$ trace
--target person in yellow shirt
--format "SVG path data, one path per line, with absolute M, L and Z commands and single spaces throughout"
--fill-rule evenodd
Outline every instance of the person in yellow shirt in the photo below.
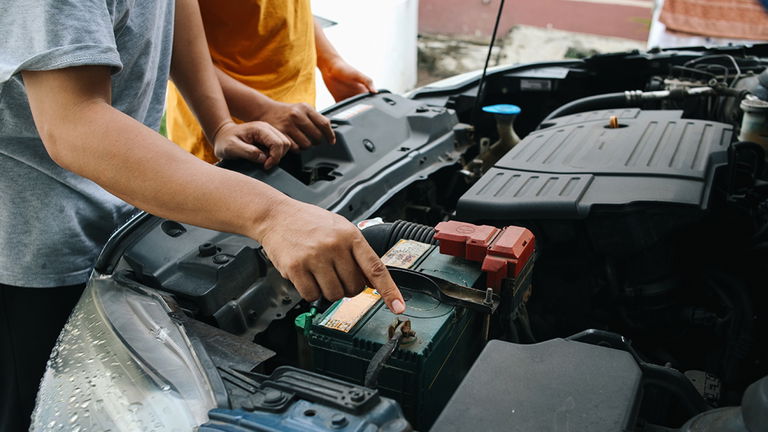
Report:
M 209 50 L 230 112 L 240 121 L 265 121 L 291 138 L 293 150 L 303 149 L 323 142 L 334 143 L 335 139 L 329 120 L 314 110 L 315 90 L 315 66 L 319 69 L 326 85 L 336 102 L 360 93 L 376 92 L 371 79 L 344 61 L 325 36 L 320 25 L 314 21 L 308 0 L 199 0 Z M 166 120 L 168 135 L 171 140 L 200 158 L 212 163 L 226 157 L 252 158 L 252 150 L 240 143 L 226 144 L 215 149 L 208 143 L 194 115 L 172 83 L 169 83 Z

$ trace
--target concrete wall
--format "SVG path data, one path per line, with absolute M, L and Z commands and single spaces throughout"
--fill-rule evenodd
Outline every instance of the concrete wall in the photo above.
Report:
M 494 47 L 489 66 L 557 60 L 568 58 L 581 58 L 598 53 L 618 52 L 645 49 L 645 42 L 635 40 L 529 26 L 515 26 L 508 33 L 501 36 Z M 419 39 L 419 86 L 433 81 L 466 72 L 481 69 L 487 56 L 488 43 L 455 36 L 435 35 L 422 35 Z
M 573 32 L 618 37 L 643 41 L 647 38 L 653 6 L 653 0 L 507 0 L 500 24 L 499 35 L 507 34 L 515 25 L 521 25 L 555 29 Z M 461 35 L 486 38 L 491 35 L 500 0 L 421 0 L 419 7 L 419 32 L 423 34 Z

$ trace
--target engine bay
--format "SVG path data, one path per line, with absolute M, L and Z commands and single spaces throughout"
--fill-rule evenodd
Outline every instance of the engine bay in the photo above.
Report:
M 225 161 L 220 164 L 265 182 L 296 199 L 334 211 L 355 222 L 388 267 L 406 299 L 407 312 L 398 318 L 387 310 L 373 288 L 337 302 L 305 302 L 271 264 L 258 243 L 241 236 L 204 229 L 143 214 L 118 231 L 98 260 L 97 272 L 130 289 L 157 292 L 172 311 L 170 316 L 195 340 L 218 404 L 200 431 L 281 430 L 573 430 L 612 431 L 718 430 L 724 423 L 744 432 L 768 426 L 768 318 L 768 173 L 764 167 L 768 143 L 768 45 L 598 55 L 585 60 L 506 67 L 489 74 L 479 97 L 477 77 L 446 86 L 422 89 L 406 97 L 383 92 L 349 99 L 327 110 L 338 142 L 290 155 L 270 171 L 243 161 Z

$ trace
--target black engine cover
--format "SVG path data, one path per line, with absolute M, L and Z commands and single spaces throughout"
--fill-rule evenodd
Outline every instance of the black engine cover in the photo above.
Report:
M 574 219 L 586 218 L 596 205 L 621 206 L 634 203 L 668 203 L 707 208 L 714 170 L 727 162 L 727 149 L 733 133 L 731 125 L 703 120 L 683 119 L 681 111 L 645 111 L 638 109 L 623 109 L 586 112 L 554 119 L 551 126 L 531 133 L 501 159 L 458 201 L 456 217 L 466 220 Z M 619 128 L 609 128 L 610 116 L 618 116 Z
M 589 431 L 593 432 L 628 431 L 633 429 L 641 393 L 641 370 L 628 352 L 561 339 L 555 339 L 536 344 L 521 345 L 495 340 L 489 342 L 435 423 L 433 431 Z

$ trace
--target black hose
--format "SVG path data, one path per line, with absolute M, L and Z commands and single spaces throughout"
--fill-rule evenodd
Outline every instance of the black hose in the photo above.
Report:
M 674 369 L 649 363 L 644 363 L 639 364 L 642 371 L 642 381 L 644 386 L 652 386 L 661 388 L 671 393 L 687 412 L 690 416 L 694 416 L 711 408 L 684 374 Z
M 768 375 L 750 385 L 745 392 L 742 399 L 742 417 L 746 426 L 749 431 L 763 431 L 768 430 Z
M 674 395 L 691 417 L 711 408 L 695 388 L 689 379 L 676 369 L 644 362 L 631 345 L 629 340 L 620 335 L 602 330 L 590 329 L 571 336 L 565 339 L 596 345 L 604 346 L 628 352 L 638 364 L 642 372 L 642 386 L 651 386 L 661 388 Z
M 374 251 L 380 256 L 384 254 L 401 239 L 407 239 L 429 244 L 435 244 L 438 242 L 434 239 L 435 231 L 433 227 L 406 221 L 399 220 L 392 223 L 384 223 L 370 226 L 363 229 L 362 233 Z
M 730 310 L 728 316 L 729 324 L 727 334 L 726 345 L 722 360 L 722 376 L 723 382 L 731 384 L 738 381 L 739 374 L 742 369 L 744 360 L 747 358 L 752 346 L 753 325 L 751 300 L 745 286 L 739 281 L 728 275 L 719 272 L 712 274 L 713 278 L 707 282 L 721 298 Z
M 540 128 L 548 127 L 547 123 L 556 118 L 575 113 L 594 110 L 636 107 L 641 107 L 643 102 L 647 100 L 681 100 L 691 96 L 700 97 L 715 94 L 742 98 L 749 92 L 733 89 L 714 89 L 710 87 L 701 87 L 690 89 L 672 89 L 667 91 L 653 92 L 645 92 L 637 90 L 596 95 L 575 100 L 561 106 L 550 113 L 541 123 Z
M 520 325 L 520 329 L 528 342 L 529 343 L 536 343 L 536 339 L 533 334 L 526 305 L 527 304 L 523 303 L 518 307 L 518 313 L 517 320 Z
M 617 92 L 591 96 L 575 100 L 559 107 L 550 113 L 541 123 L 543 127 L 549 121 L 555 118 L 579 112 L 601 109 L 614 108 L 624 108 L 628 107 L 639 106 L 640 100 L 629 102 L 625 92 Z

